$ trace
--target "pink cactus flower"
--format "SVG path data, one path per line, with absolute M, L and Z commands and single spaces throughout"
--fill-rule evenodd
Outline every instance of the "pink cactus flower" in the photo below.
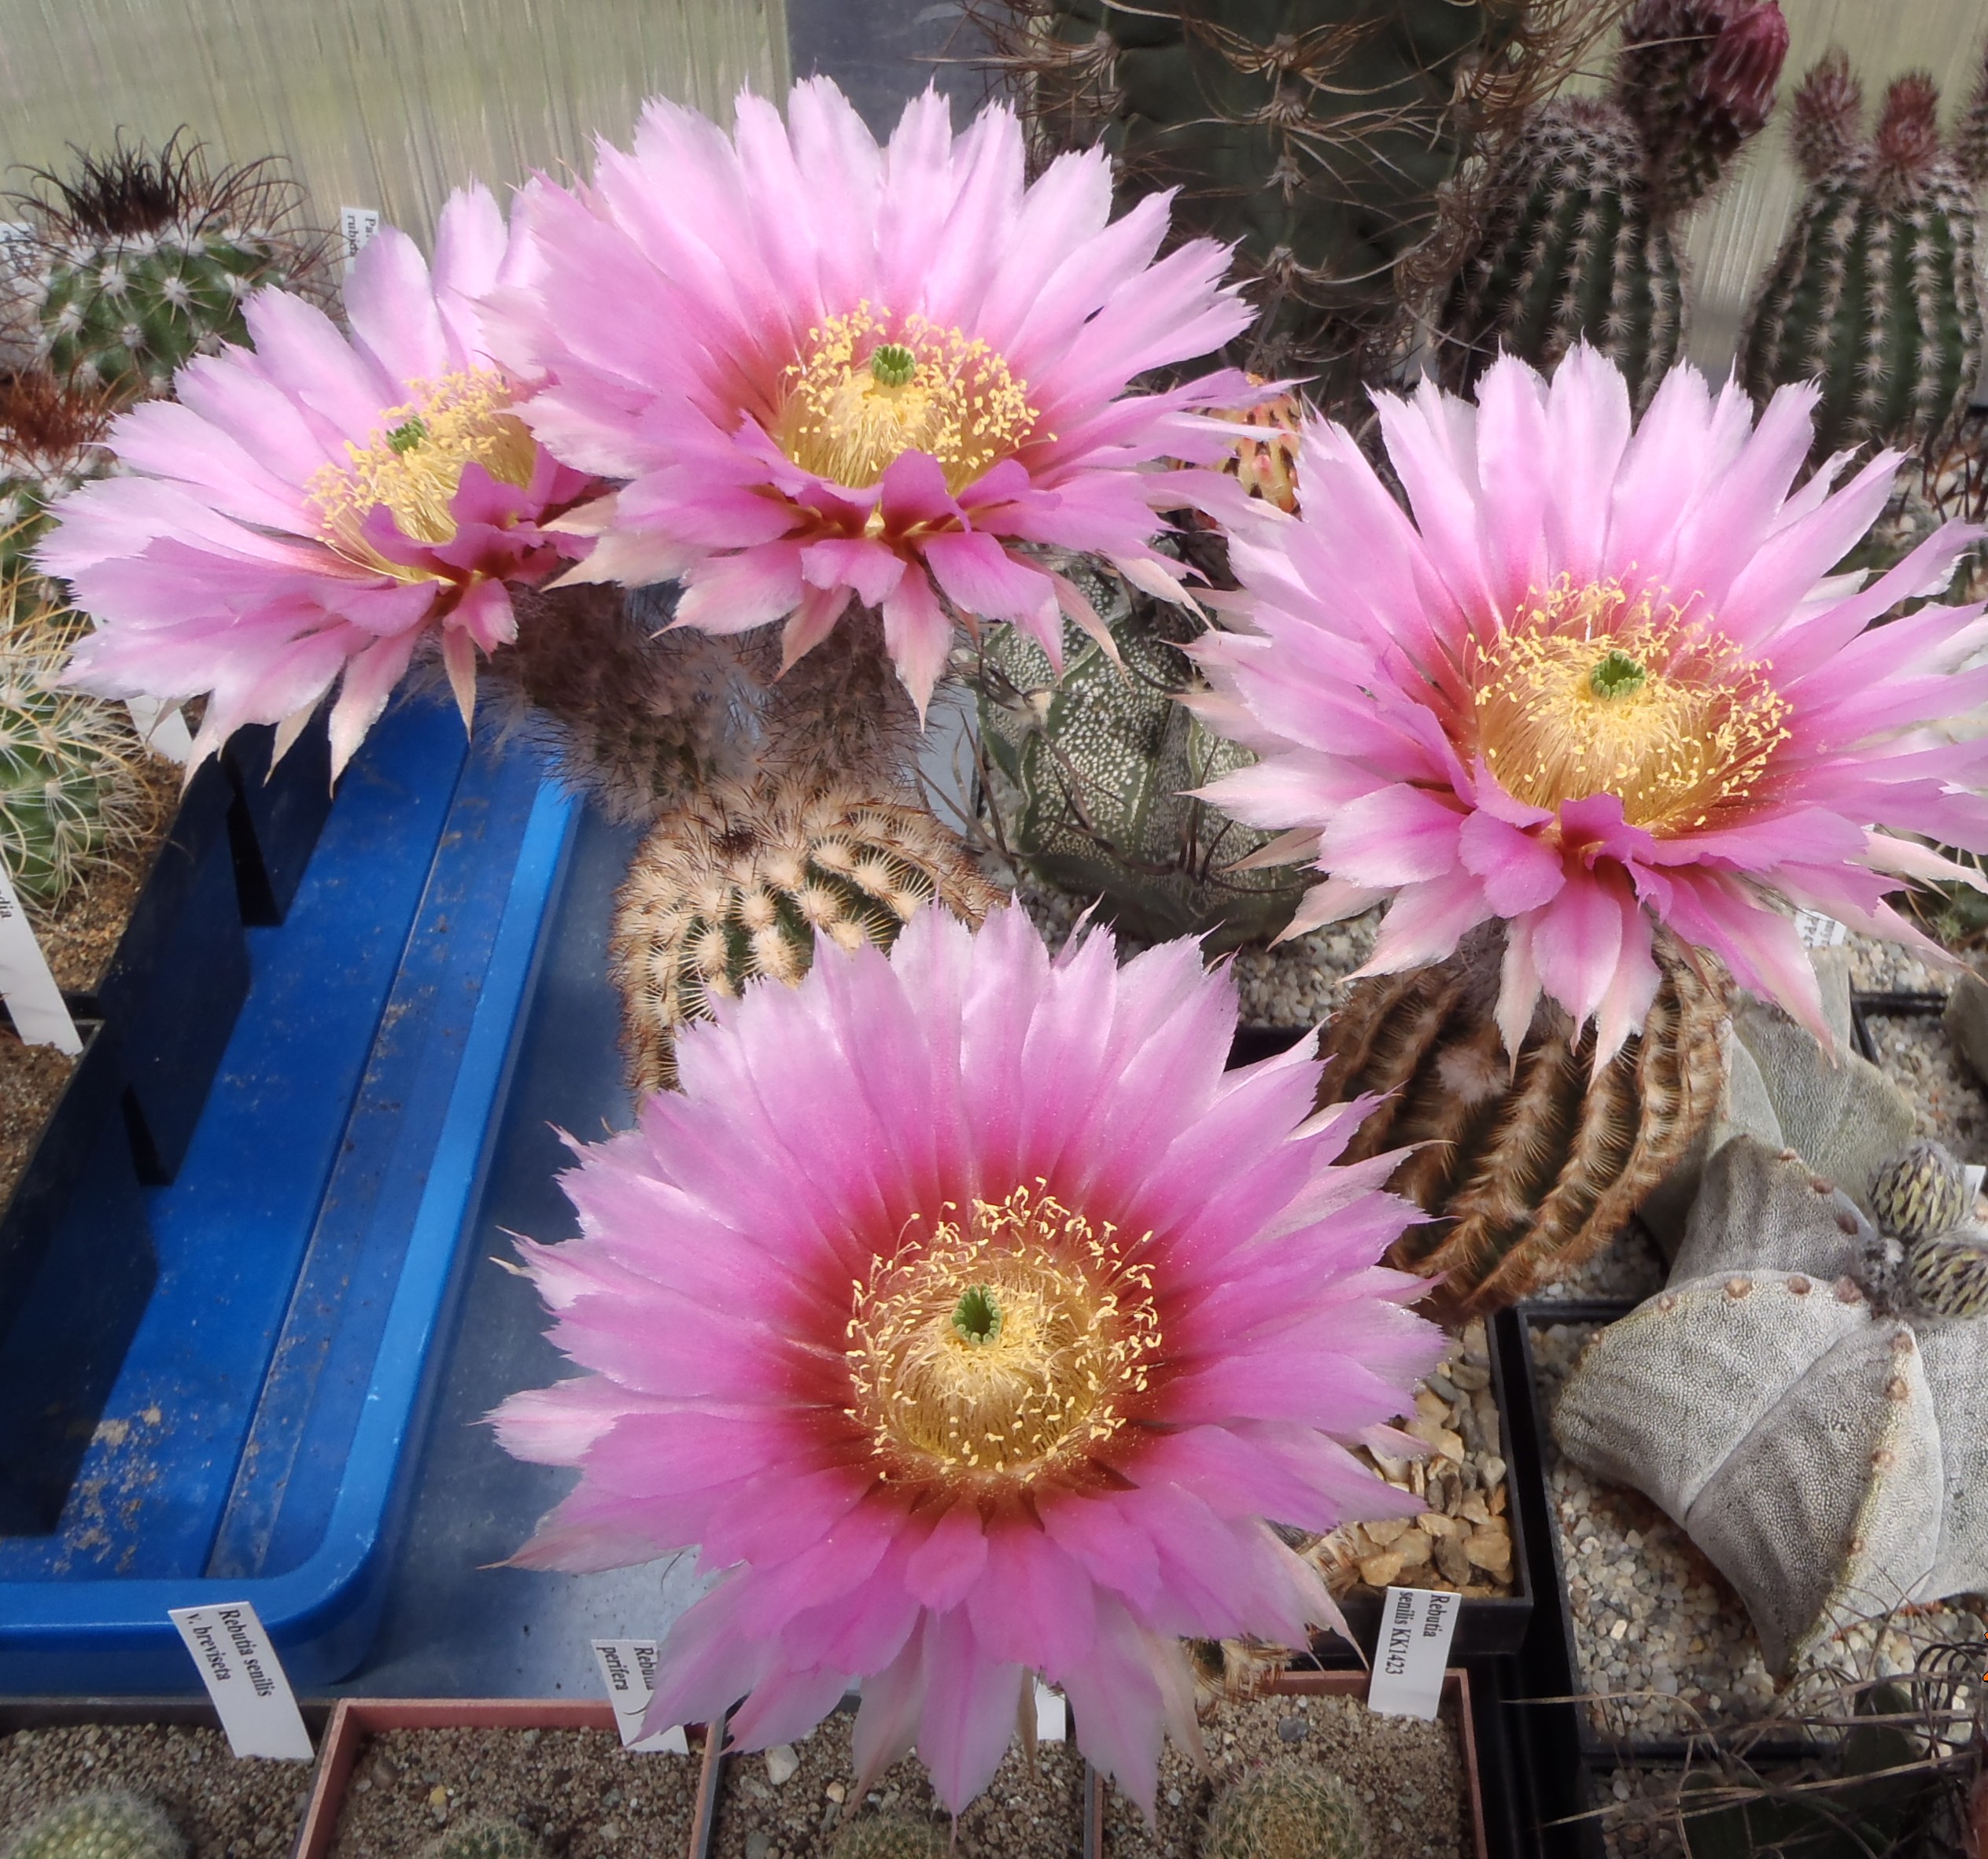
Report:
M 1415 1508 L 1348 1455 L 1348 1440 L 1407 1450 L 1387 1421 L 1440 1356 L 1441 1333 L 1402 1307 L 1426 1285 L 1374 1263 L 1411 1214 L 1380 1187 L 1400 1158 L 1333 1166 L 1364 1105 L 1310 1121 L 1319 1066 L 1300 1054 L 1225 1073 L 1237 996 L 1183 941 L 1118 965 L 1102 932 L 1053 961 L 1022 911 L 1007 909 L 976 935 L 938 911 L 914 919 L 891 953 L 824 949 L 799 988 L 758 987 L 681 1038 L 682 1094 L 649 1098 L 636 1130 L 587 1149 L 565 1183 L 581 1218 L 577 1239 L 521 1249 L 581 1377 L 512 1397 L 492 1418 L 511 1452 L 582 1474 L 516 1560 L 537 1568 L 596 1571 L 695 1544 L 720 1583 L 677 1622 L 663 1643 L 651 1724 L 712 1721 L 743 1696 L 732 1732 L 748 1750 L 803 1735 L 861 1678 L 854 1750 L 863 1787 L 914 1745 L 954 1812 L 987 1784 L 1009 1742 L 1030 1672 L 1064 1687 L 1085 1752 L 1150 1809 L 1164 1730 L 1196 1747 L 1192 1687 L 1179 1637 L 1251 1633 L 1289 1645 L 1337 1616 L 1317 1575 L 1261 1519 L 1316 1529 Z
M 106 695 L 208 699 L 195 750 L 204 758 L 245 722 L 299 725 L 342 677 L 330 721 L 335 766 L 342 767 L 378 716 L 422 640 L 434 636 L 467 720 L 477 656 L 516 636 L 507 582 L 543 582 L 587 546 L 540 526 L 596 486 L 540 448 L 512 408 L 518 385 L 490 360 L 474 301 L 494 286 L 506 258 L 507 230 L 492 197 L 481 188 L 452 195 L 440 220 L 433 277 L 411 238 L 385 227 L 362 253 L 345 286 L 350 340 L 316 307 L 276 289 L 256 293 L 244 306 L 253 350 L 231 346 L 178 372 L 173 401 L 145 403 L 120 417 L 107 437 L 125 474 L 85 487 L 54 506 L 58 527 L 37 552 L 41 567 L 68 581 L 98 627 L 76 650 L 69 681 Z
M 1037 551 L 1051 546 L 1111 556 L 1143 585 L 1173 594 L 1179 568 L 1150 548 L 1157 509 L 1234 499 L 1234 486 L 1161 463 L 1219 463 L 1228 446 L 1196 410 L 1262 398 L 1232 371 L 1152 394 L 1127 392 L 1134 377 L 1204 356 L 1242 330 L 1252 312 L 1221 280 L 1226 251 L 1197 240 L 1154 262 L 1167 223 L 1167 196 L 1145 197 L 1110 224 L 1111 172 L 1103 150 L 1066 155 L 1025 186 L 1024 136 L 1009 109 L 990 107 L 958 138 L 935 91 L 913 101 L 881 149 L 835 86 L 820 78 L 795 86 L 784 124 L 770 102 L 742 94 L 732 140 L 697 114 L 659 99 L 646 108 L 631 154 L 603 146 L 591 189 L 533 183 L 520 201 L 531 267 L 490 306 L 506 359 L 549 382 L 524 411 L 541 440 L 572 463 L 630 483 L 572 522 L 601 540 L 575 578 L 684 581 L 679 622 L 730 633 L 783 619 L 789 663 L 819 643 L 854 601 L 881 609 L 888 647 L 921 708 L 949 652 L 953 616 L 1018 623 L 1059 655 L 1061 610 L 1092 629 L 1096 616 Z
M 1262 762 L 1214 783 L 1207 797 L 1250 823 L 1289 830 L 1283 848 L 1330 875 L 1301 904 L 1293 933 L 1392 899 L 1368 972 L 1394 972 L 1445 957 L 1476 925 L 1502 919 L 1506 939 L 1499 1024 L 1516 1053 L 1543 990 L 1579 1022 L 1595 1016 L 1599 1064 L 1640 1026 L 1658 986 L 1653 924 L 1716 953 L 1741 984 L 1777 1000 L 1828 1042 L 1816 983 L 1785 902 L 1939 953 L 1884 901 L 1904 877 L 1976 879 L 1895 830 L 1988 850 L 1987 747 L 1977 734 L 1942 728 L 1988 700 L 1988 669 L 1966 668 L 1988 639 L 1980 607 L 1933 605 L 1877 629 L 1872 623 L 1904 599 L 1941 592 L 1976 529 L 1949 522 L 1877 580 L 1829 574 L 1882 511 L 1900 456 L 1881 454 L 1835 490 L 1845 453 L 1790 493 L 1811 444 L 1813 388 L 1783 388 L 1759 418 L 1735 385 L 1714 396 L 1701 374 L 1674 368 L 1633 433 L 1626 386 L 1614 365 L 1581 346 L 1547 383 L 1514 359 L 1488 370 L 1475 407 L 1425 385 L 1412 400 L 1378 397 L 1388 453 L 1414 513 L 1403 513 L 1344 430 L 1315 422 L 1303 442 L 1301 518 L 1259 512 L 1232 555 L 1259 630 L 1215 636 L 1204 655 L 1219 692 L 1200 706 L 1210 725 L 1259 751 Z

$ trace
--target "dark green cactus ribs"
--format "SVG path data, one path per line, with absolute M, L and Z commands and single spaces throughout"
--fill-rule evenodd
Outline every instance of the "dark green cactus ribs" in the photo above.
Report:
M 1684 285 L 1677 249 L 1679 225 L 1767 120 L 1788 39 L 1786 24 L 1772 0 L 1639 0 L 1627 15 L 1608 96 L 1551 99 L 1535 110 L 1496 160 L 1482 238 L 1453 284 L 1441 318 L 1438 361 L 1444 385 L 1464 393 L 1500 350 L 1546 369 L 1584 338 L 1621 367 L 1639 410 L 1679 353 L 1684 330 Z
M 1887 90 L 1875 131 L 1867 142 L 1859 133 L 1862 90 L 1841 51 L 1831 51 L 1809 72 L 1794 101 L 1791 140 L 1807 191 L 1742 333 L 1740 379 L 1757 400 L 1784 383 L 1816 378 L 1822 391 L 1812 459 L 1872 442 L 1909 448 L 1937 445 L 1963 415 L 1982 363 L 1983 319 L 1977 262 L 1979 188 L 1988 175 L 1988 77 L 1984 76 L 1948 145 L 1942 146 L 1937 120 L 1938 93 L 1923 72 L 1901 76 Z

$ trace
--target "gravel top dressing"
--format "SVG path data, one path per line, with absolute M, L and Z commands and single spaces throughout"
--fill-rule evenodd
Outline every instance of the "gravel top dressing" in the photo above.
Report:
M 0 1737 L 0 1847 L 3 1847 L 41 1812 L 76 1795 L 101 1791 L 127 1791 L 157 1802 L 190 1843 L 193 1859 L 285 1859 L 295 1842 L 308 1798 L 312 1769 L 308 1763 L 234 1758 L 219 1729 L 155 1724 L 24 1729 Z
M 334 1859 L 409 1859 L 448 1827 L 475 1818 L 513 1820 L 537 1838 L 551 1859 L 680 1859 L 688 1853 L 702 1754 L 627 1754 L 612 1731 L 453 1727 L 379 1731 L 370 1736 L 352 1769 L 331 1851 Z
M 1216 1787 L 1259 1765 L 1297 1758 L 1315 1761 L 1349 1785 L 1367 1810 L 1374 1854 L 1390 1859 L 1466 1859 L 1473 1849 L 1464 1758 L 1453 1704 L 1447 1701 L 1436 1721 L 1374 1715 L 1356 1698 L 1270 1695 L 1245 1702 L 1219 1704 L 1202 1714 L 1202 1729 L 1213 1776 L 1204 1776 L 1186 1754 L 1168 1743 L 1160 1767 L 1156 1830 L 1149 1828 L 1138 1807 L 1112 1790 L 1106 1797 L 1104 1859 L 1195 1859 Z
M 714 1847 L 715 1859 L 826 1859 L 849 1806 L 854 1776 L 850 1750 L 854 1713 L 838 1710 L 802 1742 L 728 1759 L 721 1783 Z M 1079 1859 L 1082 1851 L 1083 1764 L 1073 1744 L 1044 1742 L 1038 1746 L 1033 1772 L 1018 1742 L 1012 1746 L 991 1783 L 961 1814 L 951 1850 L 956 1859 Z M 933 1798 L 925 1771 L 913 1757 L 887 1769 L 856 1811 L 929 1820 L 948 1839 L 950 1821 Z

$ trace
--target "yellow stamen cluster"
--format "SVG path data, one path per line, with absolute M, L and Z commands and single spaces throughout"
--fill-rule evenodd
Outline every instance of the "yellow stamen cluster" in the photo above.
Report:
M 913 1235 L 854 1285 L 846 1353 L 854 1396 L 849 1416 L 871 1433 L 883 1477 L 906 1481 L 1026 1482 L 1082 1456 L 1121 1427 L 1129 1399 L 1145 1391 L 1162 1341 L 1148 1266 L 1129 1261 L 1110 1223 L 1098 1227 L 1060 1204 L 1039 1181 L 996 1204 L 976 1201 L 966 1220 L 941 1219 L 926 1238 Z
M 321 516 L 323 538 L 349 559 L 405 581 L 426 578 L 419 570 L 386 560 L 363 538 L 363 525 L 375 506 L 385 505 L 401 533 L 413 541 L 439 544 L 453 539 L 457 525 L 451 508 L 466 464 L 475 461 L 498 481 L 522 487 L 530 482 L 537 460 L 537 444 L 523 422 L 510 411 L 513 391 L 502 376 L 489 370 L 452 373 L 435 381 L 411 383 L 415 397 L 407 404 L 383 411 L 368 447 L 347 443 L 348 463 L 326 465 L 314 475 L 307 489 Z
M 1620 797 L 1627 821 L 1662 835 L 1706 828 L 1717 810 L 1747 798 L 1788 734 L 1788 703 L 1775 688 L 1765 662 L 1751 660 L 1705 620 L 1687 620 L 1646 592 L 1632 597 L 1613 581 L 1577 586 L 1566 578 L 1544 595 L 1537 594 L 1490 648 L 1475 652 L 1470 680 L 1475 688 L 1478 747 L 1502 784 L 1518 800 L 1546 808 L 1606 791 Z
M 865 301 L 809 330 L 805 359 L 785 370 L 790 384 L 778 422 L 777 439 L 790 459 L 810 473 L 855 489 L 874 486 L 897 457 L 909 451 L 922 451 L 938 459 L 950 489 L 957 492 L 1029 440 L 1038 415 L 1001 355 L 957 328 L 939 328 L 916 313 L 900 321 Z

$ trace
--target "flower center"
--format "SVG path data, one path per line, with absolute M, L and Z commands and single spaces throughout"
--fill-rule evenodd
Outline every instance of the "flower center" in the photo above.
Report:
M 886 1477 L 964 1479 L 1000 1475 L 1024 1482 L 1088 1451 L 1122 1426 L 1130 1399 L 1144 1392 L 1161 1338 L 1147 1267 L 1127 1262 L 1109 1223 L 1098 1229 L 1046 1193 L 1022 1187 L 999 1204 L 976 1201 L 968 1220 L 938 1222 L 928 1238 L 912 1238 L 856 1286 L 846 1353 L 854 1398 L 850 1415 L 870 1433 Z
M 458 526 L 452 508 L 465 467 L 474 460 L 497 480 L 522 489 L 530 482 L 537 462 L 537 444 L 522 422 L 510 411 L 513 391 L 501 375 L 478 369 L 411 384 L 416 395 L 408 404 L 383 411 L 374 442 L 363 448 L 347 442 L 348 463 L 326 465 L 313 475 L 307 489 L 320 515 L 322 538 L 348 559 L 405 581 L 430 578 L 417 569 L 387 560 L 366 540 L 363 527 L 374 507 L 385 506 L 400 533 L 412 542 L 437 545 L 453 540 Z
M 1772 686 L 1765 662 L 1746 659 L 1735 644 L 1702 621 L 1687 622 L 1647 594 L 1632 598 L 1614 582 L 1576 587 L 1566 581 L 1530 604 L 1478 658 L 1474 676 L 1479 748 L 1501 783 L 1518 800 L 1547 808 L 1606 791 L 1620 797 L 1627 821 L 1662 835 L 1705 828 L 1717 810 L 1745 799 L 1762 776 L 1776 747 L 1788 740 L 1788 703 Z
M 1001 356 L 957 328 L 938 328 L 916 314 L 900 321 L 865 302 L 809 331 L 806 357 L 785 371 L 791 383 L 776 426 L 776 441 L 797 466 L 825 480 L 856 489 L 876 485 L 891 463 L 909 450 L 928 452 L 939 462 L 950 489 L 957 492 L 1027 441 L 1038 415 Z

